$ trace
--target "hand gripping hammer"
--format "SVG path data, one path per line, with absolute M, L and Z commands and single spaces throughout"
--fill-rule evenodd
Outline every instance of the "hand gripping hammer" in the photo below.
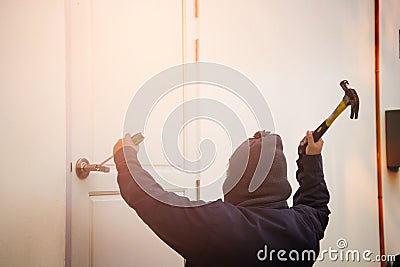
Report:
M 351 106 L 351 110 L 350 119 L 358 119 L 359 103 L 359 99 L 355 89 L 348 88 L 349 82 L 346 80 L 344 80 L 339 83 L 345 93 L 345 94 L 342 100 L 336 108 L 332 113 L 313 133 L 313 138 L 316 143 L 319 140 L 332 124 L 337 117 L 349 106 Z M 298 153 L 300 157 L 305 153 L 307 144 L 298 147 Z

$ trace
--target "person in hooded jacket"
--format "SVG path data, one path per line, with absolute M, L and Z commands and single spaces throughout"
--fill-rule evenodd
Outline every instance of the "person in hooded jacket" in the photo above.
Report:
M 323 238 L 330 212 L 327 205 L 330 197 L 324 178 L 321 153 L 323 141 L 314 142 L 311 131 L 309 131 L 300 144 L 307 144 L 306 153 L 297 160 L 298 168 L 296 175 L 299 187 L 293 198 L 293 207 L 288 207 L 287 200 L 291 194 L 291 187 L 287 179 L 287 167 L 280 136 L 259 130 L 253 137 L 245 141 L 235 150 L 230 159 L 226 179 L 223 186 L 224 202 L 220 199 L 212 202 L 194 201 L 164 190 L 140 164 L 137 158 L 138 146 L 133 144 L 129 134 L 117 142 L 114 148 L 114 159 L 118 173 L 117 179 L 123 199 L 154 232 L 157 236 L 186 259 L 186 266 L 192 267 L 223 266 L 312 266 L 317 258 L 319 251 L 319 241 Z M 250 190 L 255 180 L 256 187 Z

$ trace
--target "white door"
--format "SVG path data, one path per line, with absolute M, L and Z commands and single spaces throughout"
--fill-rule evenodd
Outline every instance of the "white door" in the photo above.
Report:
M 220 66 L 196 73 L 201 79 L 205 73 L 211 74 L 200 84 L 191 84 L 187 70 L 182 72 L 182 81 L 186 86 L 176 88 L 151 100 L 155 90 L 151 88 L 144 92 L 145 98 L 137 100 L 138 95 L 143 92 L 147 81 L 164 70 L 181 63 L 193 61 L 198 58 L 196 40 L 199 36 L 199 26 L 195 14 L 195 1 L 86 0 L 86 1 L 67 1 L 67 59 L 68 143 L 71 174 L 67 189 L 67 266 L 164 266 L 168 267 L 183 266 L 185 260 L 160 240 L 125 203 L 120 195 L 116 179 L 117 174 L 112 160 L 104 165 L 110 169 L 109 173 L 91 172 L 85 180 L 78 178 L 74 169 L 79 158 L 86 158 L 90 164 L 99 164 L 111 155 L 114 143 L 122 136 L 126 128 L 133 129 L 130 134 L 141 130 L 146 138 L 140 148 L 149 158 L 149 164 L 141 164 L 148 170 L 159 173 L 168 183 L 159 182 L 168 190 L 193 199 L 213 200 L 222 196 L 221 187 L 230 154 L 236 145 L 257 128 L 256 120 L 246 104 L 252 104 L 251 99 L 241 100 L 249 91 L 247 79 L 231 69 Z M 171 166 L 171 158 L 167 159 L 163 149 L 168 142 L 162 141 L 163 134 L 170 135 L 176 133 L 173 140 L 183 157 L 173 161 L 175 167 Z M 136 115 L 146 122 L 145 126 L 132 125 L 137 121 L 130 113 L 132 105 L 142 105 L 144 101 L 153 106 L 151 112 Z M 241 94 L 230 91 L 228 87 L 237 81 L 248 92 Z M 232 141 L 237 134 L 225 130 L 245 126 L 247 133 Z M 176 128 L 171 130 L 167 124 L 172 119 Z M 227 70 L 231 75 L 224 76 Z M 238 116 L 241 122 L 234 121 Z
M 91 164 L 99 163 L 111 155 L 114 143 L 123 136 L 123 129 L 125 114 L 131 100 L 135 93 L 146 80 L 166 68 L 182 62 L 182 4 L 180 0 L 168 1 L 140 0 L 92 0 L 74 1 L 66 1 L 67 63 L 67 94 L 68 116 L 67 120 L 68 156 L 71 163 L 71 172 L 67 186 L 67 266 L 172 266 L 184 266 L 184 259 L 160 240 L 125 203 L 120 195 L 116 179 L 117 174 L 112 160 L 104 165 L 110 168 L 110 173 L 93 172 L 85 179 L 79 179 L 75 172 L 75 164 L 79 158 L 86 158 Z M 144 143 L 153 147 L 161 147 L 157 129 L 162 121 L 162 110 L 182 103 L 183 91 L 178 88 L 158 104 L 159 112 L 149 118 L 147 129 L 142 129 L 146 138 Z M 174 173 L 175 169 L 169 167 L 168 162 L 156 153 L 152 164 L 165 173 Z M 180 190 L 178 194 L 187 195 L 191 193 Z M 168 190 L 177 190 L 171 186 Z

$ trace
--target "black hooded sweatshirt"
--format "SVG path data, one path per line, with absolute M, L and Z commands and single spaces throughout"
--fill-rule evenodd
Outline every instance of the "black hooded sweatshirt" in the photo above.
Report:
M 324 180 L 321 155 L 303 155 L 297 162 L 301 168 L 295 173 L 300 186 L 293 197 L 293 207 L 289 208 L 286 201 L 292 192 L 286 176 L 286 161 L 283 154 L 281 138 L 277 135 L 258 131 L 254 137 L 247 140 L 238 147 L 230 158 L 229 174 L 224 184 L 224 199 L 211 202 L 193 201 L 164 190 L 139 163 L 136 150 L 130 147 L 125 147 L 117 152 L 114 158 L 118 172 L 118 182 L 123 199 L 134 209 L 142 220 L 167 244 L 185 258 L 187 267 L 236 266 L 250 267 L 255 266 L 312 266 L 319 254 L 319 241 L 323 238 L 330 212 L 328 208 L 329 194 Z M 258 187 L 250 189 L 250 182 L 255 179 Z M 268 166 L 266 170 L 256 171 L 257 166 Z M 275 151 L 262 156 L 262 151 Z

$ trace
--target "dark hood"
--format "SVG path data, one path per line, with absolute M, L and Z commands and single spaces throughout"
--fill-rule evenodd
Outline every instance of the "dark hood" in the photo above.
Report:
M 225 202 L 228 202 L 234 205 L 246 206 L 261 205 L 285 202 L 291 194 L 291 187 L 287 179 L 287 168 L 286 159 L 283 153 L 283 148 L 282 141 L 279 135 L 273 134 L 263 131 L 259 131 L 251 138 L 242 143 L 234 152 L 229 161 L 229 167 L 227 177 L 223 185 L 224 197 Z

